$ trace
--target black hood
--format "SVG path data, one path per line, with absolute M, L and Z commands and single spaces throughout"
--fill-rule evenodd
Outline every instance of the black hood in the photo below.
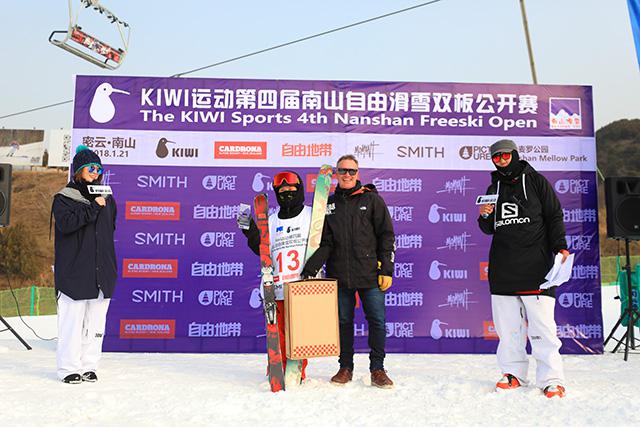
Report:
M 100 185 L 101 180 L 102 176 L 99 176 L 96 180 L 91 183 L 88 183 L 81 178 L 78 178 L 78 181 L 71 181 L 65 186 L 71 188 L 78 190 L 81 193 L 83 197 L 91 202 L 101 195 L 99 194 L 90 194 L 88 188 L 89 185 Z
M 497 170 L 491 173 L 493 183 L 499 180 L 506 183 L 510 183 L 517 182 L 523 174 L 528 174 L 534 171 L 533 167 L 525 160 L 519 160 L 515 166 L 518 166 L 511 169 L 512 173 L 508 176 L 501 171 Z M 512 163 L 506 167 L 508 168 L 513 163 L 513 159 Z
M 274 188 L 274 193 L 275 191 L 277 201 L 280 207 L 278 215 L 279 219 L 285 219 L 295 217 L 301 212 L 304 207 L 305 195 L 303 181 L 299 174 L 290 170 L 289 172 L 295 173 L 300 183 L 292 185 L 297 189 L 294 191 L 286 191 L 281 193 L 277 191 L 280 186 Z
M 507 180 L 512 180 L 515 176 L 520 174 L 522 170 L 522 166 L 520 163 L 520 159 L 519 154 L 517 150 L 511 151 L 512 157 L 511 161 L 506 167 L 502 167 L 498 166 L 494 163 L 493 163 L 498 172 Z

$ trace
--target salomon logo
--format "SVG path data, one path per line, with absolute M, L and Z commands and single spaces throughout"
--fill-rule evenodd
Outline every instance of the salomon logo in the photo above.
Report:
M 509 203 L 503 203 L 502 206 L 502 217 L 503 219 L 512 218 L 517 218 L 518 216 L 518 206 L 517 204 Z

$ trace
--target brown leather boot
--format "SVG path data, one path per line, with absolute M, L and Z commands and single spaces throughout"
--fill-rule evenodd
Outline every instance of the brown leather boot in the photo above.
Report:
M 371 385 L 381 388 L 388 389 L 393 388 L 394 384 L 392 380 L 388 377 L 385 370 L 379 369 L 380 370 L 375 370 L 371 372 Z
M 346 368 L 340 368 L 336 375 L 334 375 L 331 379 L 331 383 L 339 385 L 343 385 L 351 381 L 352 379 L 353 374 L 352 369 Z

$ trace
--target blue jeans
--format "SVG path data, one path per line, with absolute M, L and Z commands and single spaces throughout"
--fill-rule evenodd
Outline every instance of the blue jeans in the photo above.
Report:
M 358 289 L 338 288 L 338 295 L 340 344 L 341 348 L 339 362 L 341 368 L 348 368 L 353 370 L 354 342 L 354 314 L 356 299 L 356 291 L 358 292 L 368 324 L 368 344 L 370 348 L 370 371 L 384 369 L 386 331 L 385 326 L 385 294 L 377 287 L 367 289 Z

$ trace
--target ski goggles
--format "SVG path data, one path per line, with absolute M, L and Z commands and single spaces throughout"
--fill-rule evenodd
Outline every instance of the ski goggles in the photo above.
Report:
M 342 168 L 337 168 L 337 173 L 340 175 L 346 175 L 347 173 L 351 176 L 355 176 L 358 171 L 358 169 Z
M 287 171 L 283 171 L 275 175 L 273 179 L 273 187 L 278 187 L 285 183 L 291 185 L 300 184 L 299 178 L 295 173 Z
M 500 160 L 501 159 L 505 161 L 507 161 L 511 159 L 512 157 L 512 153 L 510 152 L 501 152 L 503 153 L 498 153 L 494 154 L 491 158 L 494 163 L 498 163 Z
M 87 166 L 88 172 L 93 174 L 94 173 L 99 175 L 103 174 L 103 167 L 99 165 L 96 164 L 92 164 Z

